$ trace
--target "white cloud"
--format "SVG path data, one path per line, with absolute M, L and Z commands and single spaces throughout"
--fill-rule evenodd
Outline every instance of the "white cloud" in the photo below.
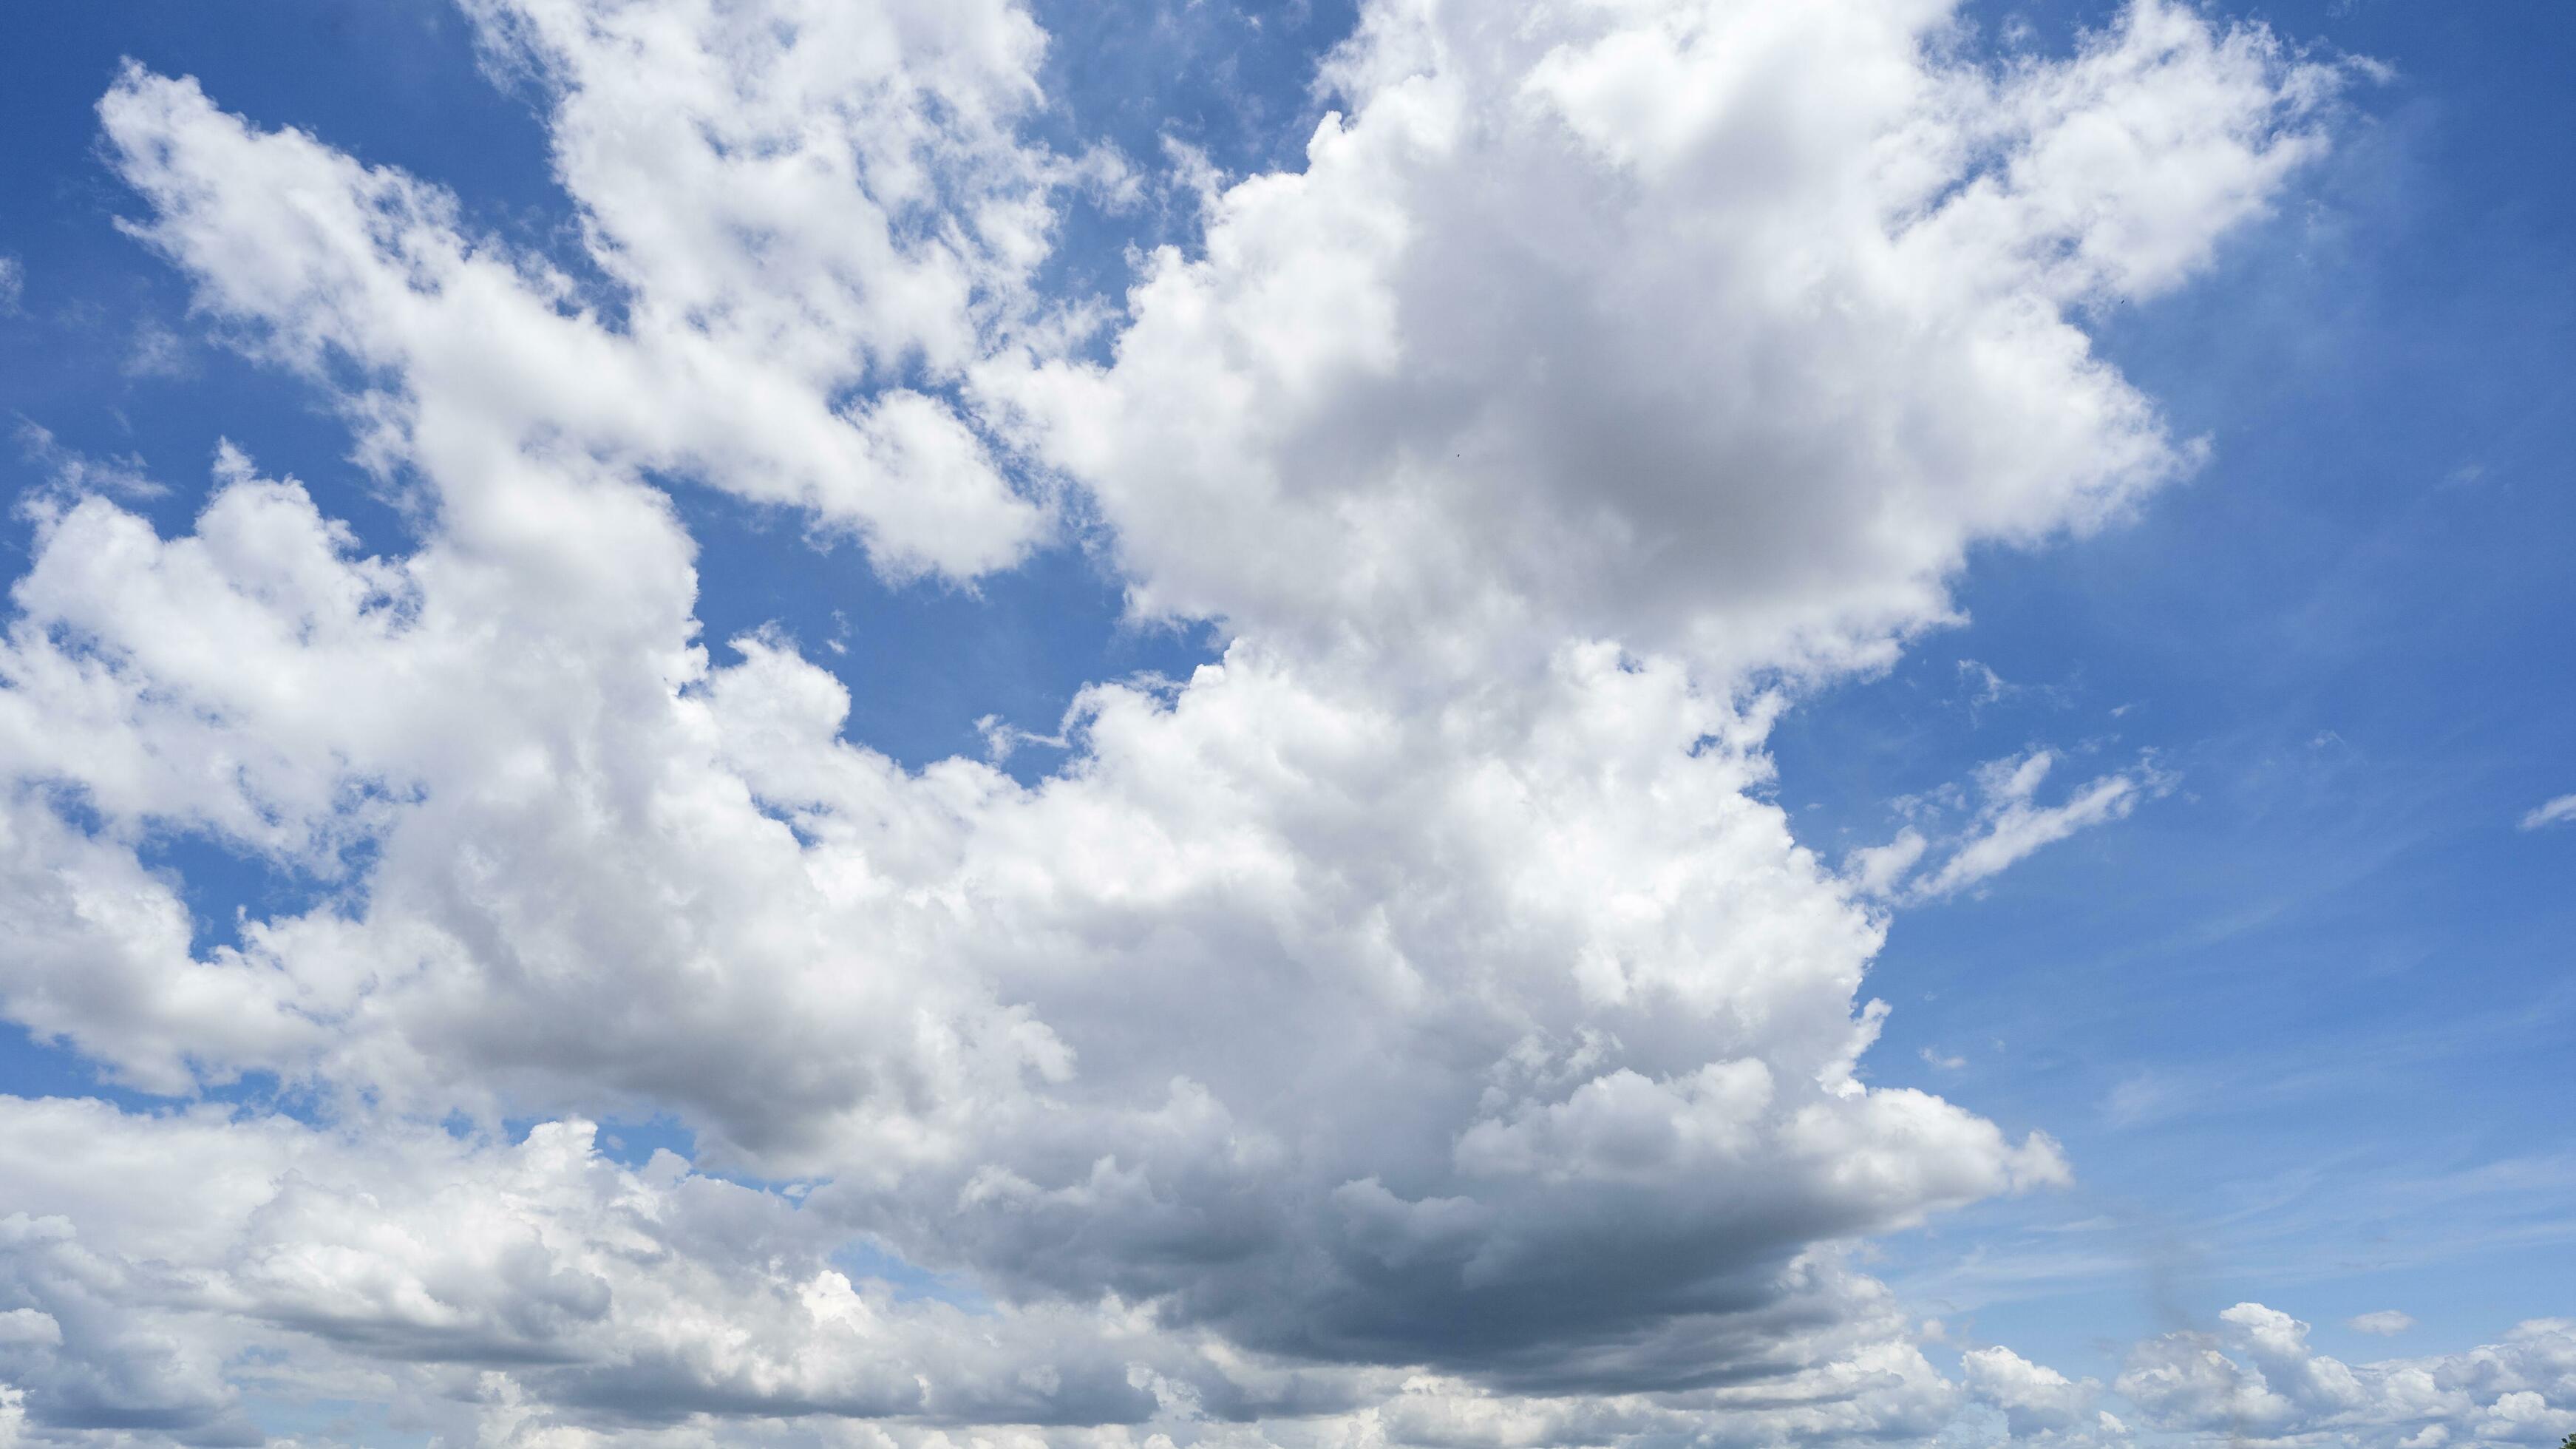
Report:
M 2287 62 L 2260 32 L 2217 32 L 2182 7 L 2143 4 L 2074 60 L 1993 74 L 1935 59 L 1947 6 L 1893 3 L 1814 13 L 1771 5 L 1540 5 L 1508 28 L 1425 3 L 1375 5 L 1330 72 L 1347 107 L 1317 128 L 1304 172 L 1248 178 L 1213 201 L 1203 253 L 1154 257 L 1109 369 L 1059 362 L 987 380 L 1027 409 L 1039 446 L 1096 490 L 1146 610 L 1217 616 L 1260 636 L 1401 655 L 1407 672 L 1489 670 L 1567 633 L 1681 654 L 1713 669 L 1842 667 L 1886 658 L 1894 638 L 1950 616 L 1943 586 L 1971 539 L 2027 541 L 2095 523 L 2192 462 L 2146 401 L 2094 356 L 2066 309 L 2169 287 L 2318 146 L 2307 113 L 2331 76 Z
M 883 570 L 969 576 L 1014 563 L 1046 530 L 1043 507 L 1014 489 L 970 419 L 925 389 L 952 384 L 983 338 L 1016 322 L 1048 229 L 1051 166 L 1010 143 L 1009 121 L 1032 97 L 1037 38 L 1024 16 L 995 0 L 894 9 L 819 4 L 617 6 L 474 4 L 497 50 L 532 67 L 553 92 L 557 170 L 584 214 L 589 257 L 613 282 L 609 298 L 591 299 L 572 278 L 463 230 L 453 197 L 402 174 L 363 166 L 297 132 L 258 132 L 216 109 L 194 84 L 129 68 L 99 107 L 120 171 L 155 210 L 137 232 L 197 278 L 202 307 L 255 328 L 265 354 L 326 378 L 335 365 L 369 382 L 343 402 L 373 461 L 451 475 L 524 451 L 555 451 L 625 475 L 648 469 L 694 476 L 755 501 L 809 508 L 824 525 L 859 532 Z
M 2576 819 L 2576 793 L 2554 798 L 2534 808 L 2523 816 L 2519 827 L 2527 832 Z
M 1885 845 L 1854 850 L 1845 861 L 1844 875 L 1858 894 L 1905 902 L 1933 900 L 1978 886 L 2039 850 L 2090 827 L 2126 818 L 2141 800 L 2169 793 L 2177 779 L 2147 756 L 2133 768 L 2100 776 L 2075 789 L 2061 804 L 2037 805 L 2036 794 L 2059 758 L 2054 751 L 2035 749 L 2025 754 L 1991 762 L 1977 770 L 1976 806 L 1965 826 L 1936 841 L 1911 824 Z M 1967 792 L 1951 790 L 1932 801 L 1899 801 L 1926 815 L 1966 806 Z M 1943 858 L 1935 869 L 1916 875 L 1917 867 L 1935 853 Z
M 194 370 L 185 339 L 168 327 L 147 319 L 135 328 L 131 344 L 119 370 L 129 378 L 177 379 L 189 376 Z
M 101 460 L 63 446 L 48 429 L 23 419 L 14 434 L 23 458 L 45 470 L 52 490 L 59 494 L 103 493 L 133 499 L 159 497 L 167 491 L 151 480 L 140 457 L 132 454 Z
M 2048 844 L 2058 842 L 2084 828 L 2127 816 L 2141 797 L 2169 790 L 2172 780 L 2148 762 L 2136 770 L 2100 777 L 2078 788 L 2066 801 L 2054 806 L 2036 806 L 2032 797 L 2056 758 L 2050 751 L 2035 751 L 2018 759 L 1994 762 L 1980 773 L 1983 801 L 1974 833 L 1927 879 L 1914 888 L 1920 897 L 1939 897 L 1981 883 Z
M 224 113 L 192 83 L 129 69 L 100 105 L 113 156 L 205 311 L 340 405 L 370 462 L 417 491 L 418 546 L 381 555 L 229 446 L 194 528 L 171 537 L 76 478 L 42 499 L 0 666 L 0 1011 L 158 1093 L 270 1071 L 320 1120 L 46 1102 L 0 1108 L 2 1302 L 56 1325 L 0 1347 L 35 1421 L 242 1434 L 255 1397 L 386 1400 L 461 1440 L 566 1444 L 651 1423 L 677 1441 L 734 1442 L 812 1417 L 887 1418 L 910 1444 L 945 1426 L 1154 1426 L 1187 1439 L 1373 1443 L 1926 1438 L 1960 1406 L 1843 1243 L 2070 1174 L 2054 1141 L 1858 1074 L 1886 1010 L 1858 995 L 1892 889 L 1928 846 L 1831 873 L 1764 796 L 1777 677 L 1867 665 L 1950 614 L 1944 588 L 1968 545 L 2089 526 L 2191 460 L 2068 318 L 2171 286 L 2309 154 L 2324 72 L 2158 2 L 2064 60 L 1991 72 L 1942 57 L 1943 6 L 1542 6 L 1508 34 L 1461 10 L 1388 0 L 1333 62 L 1349 110 L 1317 132 L 1305 172 L 1248 178 L 1212 200 L 1205 251 L 1152 259 L 1109 367 L 1062 355 L 1082 321 L 1034 294 L 1057 191 L 1101 172 L 1020 144 L 1042 37 L 1008 5 L 474 3 L 493 62 L 536 79 L 595 285 L 471 235 L 438 189 Z M 678 473 L 863 534 L 881 570 L 968 578 L 1016 562 L 1054 526 L 1014 449 L 1087 489 L 1141 611 L 1218 618 L 1226 650 L 1184 683 L 1095 685 L 1066 722 L 1067 765 L 1033 788 L 965 758 L 910 773 L 844 735 L 846 688 L 774 635 L 700 641 L 695 548 L 659 480 Z M 2148 765 L 2036 804 L 2046 753 L 2004 763 L 1918 897 L 1959 889 L 2160 787 Z M 213 843 L 309 896 L 200 953 L 181 889 L 146 857 L 173 835 Z M 674 1114 L 709 1167 L 810 1186 L 795 1197 L 597 1157 L 587 1120 Z M 831 1257 L 856 1241 L 975 1286 L 991 1315 L 861 1289 Z M 2056 1424 L 2050 1371 L 1988 1357 L 1986 1402 Z
M 24 265 L 18 258 L 0 253 L 0 316 L 14 315 L 21 310 L 24 288 Z M 0 1439 L 0 1444 L 6 1444 L 6 1439 Z
M 1972 659 L 1960 659 L 1957 664 L 1958 681 L 1967 689 L 1967 711 L 1972 720 L 1980 718 L 1989 707 L 2025 700 L 2031 700 L 2062 708 L 2071 701 L 2072 692 L 2067 685 L 2040 685 L 2017 683 L 2005 679 L 1989 666 Z
M 2027 1361 L 2005 1347 L 1973 1349 L 1961 1356 L 1962 1377 L 1971 1395 L 2004 1411 L 2009 1432 L 2018 1439 L 2066 1431 L 2092 1420 L 2101 1385 L 2092 1380 L 2072 1381 L 2055 1370 Z
M 2105 1095 L 2100 1107 L 2105 1118 L 2115 1126 L 2127 1127 L 2164 1120 L 2200 1105 L 2217 1090 L 2218 1084 L 2203 1075 L 2187 1079 L 2169 1072 L 2143 1071 L 2121 1078 Z
M 2353 1365 L 2314 1352 L 2305 1341 L 2309 1325 L 2261 1304 L 2243 1303 L 2223 1312 L 2216 1333 L 2171 1333 L 2135 1346 L 2114 1388 L 2139 1409 L 2147 1426 L 2173 1432 L 2227 1437 L 2234 1442 L 2335 1442 L 2369 1446 L 2435 1446 L 2448 1443 L 2550 1444 L 2576 1428 L 2576 1320 L 2542 1319 L 2519 1324 L 2502 1342 L 2454 1354 Z
M 258 1067 L 424 1115 L 650 1101 L 685 1112 L 711 1146 L 769 1171 L 833 1174 L 811 1201 L 923 1261 L 971 1270 L 1010 1298 L 1116 1291 L 1262 1347 L 1331 1333 L 1349 1355 L 1438 1361 L 1459 1351 L 1436 1323 L 1473 1300 L 1488 1329 L 1459 1363 L 1498 1377 L 1561 1371 L 1586 1334 L 1652 1354 L 1718 1355 L 1810 1237 L 1866 1231 L 2065 1174 L 2044 1137 L 2021 1143 L 1935 1097 L 1860 1088 L 1849 1071 L 1877 1027 L 1850 1009 L 1876 930 L 1754 799 L 1742 725 L 1669 666 L 1629 667 L 1607 649 L 1569 651 L 1544 685 L 1473 711 L 1426 718 L 1316 685 L 1246 643 L 1172 699 L 1110 686 L 1087 698 L 1082 769 L 1032 791 L 962 760 L 911 779 L 834 736 L 847 699 L 829 675 L 756 638 L 727 669 L 678 648 L 687 577 L 633 566 L 678 542 L 644 493 L 574 493 L 567 560 L 628 591 L 576 612 L 452 537 L 401 563 L 356 559 L 300 491 L 235 463 L 195 535 L 169 541 L 97 498 L 58 516 L 17 596 L 26 617 L 6 661 L 13 774 L 79 785 L 104 827 L 83 837 L 27 792 L 14 803 L 11 1011 L 160 1089 Z M 199 828 L 328 882 L 351 840 L 374 844 L 363 892 L 247 927 L 242 947 L 191 960 L 184 911 L 132 852 L 156 822 Z M 1643 1308 L 1596 1285 L 1690 1254 L 1706 1284 Z M 549 742 L 566 718 L 596 720 L 577 754 Z M 1639 1215 L 1621 1244 L 1597 1242 L 1601 1212 Z M 1583 1370 L 1614 1382 L 1634 1370 L 1610 1355 Z M 622 570 L 593 550 L 623 528 Z
M 1857 894 L 1876 897 L 1890 896 L 1923 859 L 1932 844 L 1920 831 L 1909 826 L 1884 845 L 1855 849 L 1845 859 L 1844 873 Z
M 2384 1310 L 2362 1314 L 2347 1320 L 2347 1327 L 2357 1332 L 2379 1336 L 2396 1336 L 2414 1327 L 2416 1321 L 2408 1314 L 2395 1310 Z

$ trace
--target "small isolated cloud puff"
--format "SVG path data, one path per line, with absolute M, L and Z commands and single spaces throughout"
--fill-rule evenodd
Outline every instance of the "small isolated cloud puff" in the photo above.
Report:
M 2535 830 L 2576 820 L 2576 793 L 2553 798 L 2527 812 L 2519 821 L 2519 829 L 2526 831 Z
M 193 367 L 186 340 L 167 326 L 148 319 L 137 325 L 126 355 L 120 364 L 120 373 L 129 378 L 179 379 L 191 375 Z
M 2395 1310 L 2382 1310 L 2359 1315 L 2347 1320 L 2346 1326 L 2354 1331 L 2375 1336 L 2396 1336 L 2414 1327 L 2416 1321 L 2408 1314 Z

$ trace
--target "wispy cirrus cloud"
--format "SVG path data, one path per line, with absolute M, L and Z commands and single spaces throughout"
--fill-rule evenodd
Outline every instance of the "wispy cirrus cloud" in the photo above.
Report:
M 2089 828 L 2126 818 L 2140 802 L 2169 793 L 2180 780 L 2146 753 L 2133 768 L 2094 777 L 2053 805 L 2038 802 L 2039 789 L 2062 757 L 2050 749 L 2037 749 L 1983 765 L 1975 775 L 1973 792 L 1954 788 L 1932 800 L 1912 799 L 1899 804 L 1934 821 L 1963 810 L 1968 818 L 1954 827 L 1908 825 L 1886 844 L 1854 850 L 1846 859 L 1844 874 L 1861 895 L 1902 903 L 1930 902 L 1977 888 L 2040 850 Z
M 2526 831 L 2536 830 L 2576 820 L 2576 793 L 2553 798 L 2527 812 L 2519 821 L 2519 829 Z

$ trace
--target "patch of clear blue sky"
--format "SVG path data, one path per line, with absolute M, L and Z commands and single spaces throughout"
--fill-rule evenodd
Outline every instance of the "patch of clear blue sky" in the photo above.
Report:
M 1976 763 L 2042 744 L 2068 752 L 2062 778 L 2158 752 L 2179 790 L 2019 865 L 1979 894 L 1902 913 L 1869 988 L 1898 1007 L 1870 1069 L 2067 1143 L 2080 1186 L 1978 1210 L 1886 1244 L 1878 1266 L 1922 1306 L 2075 1372 L 2106 1373 L 2096 1348 L 2256 1297 L 2319 1323 L 2319 1342 L 2346 1355 L 2462 1345 L 2564 1304 L 2574 1234 L 2576 830 L 2518 832 L 2520 813 L 2576 786 L 2575 498 L 2567 462 L 2576 444 L 2576 9 L 2344 0 L 2254 7 L 2286 37 L 2378 58 L 2395 79 L 2356 91 L 2333 159 L 2185 294 L 2093 322 L 2102 349 L 2214 450 L 2209 468 L 2093 539 L 1979 557 L 1960 591 L 1973 623 L 1924 639 L 1887 677 L 1835 687 L 1788 716 L 1777 737 L 1782 803 L 1828 856 L 1893 833 L 1889 799 L 1963 780 Z M 376 551 L 406 547 L 405 524 L 345 460 L 347 435 L 304 385 L 215 349 L 185 317 L 185 284 L 109 224 L 137 207 L 98 159 L 92 106 L 122 56 L 202 80 L 219 104 L 451 186 L 478 225 L 579 269 L 535 115 L 479 76 L 462 20 L 433 0 L 128 0 L 28 8 L 0 57 L 0 249 L 26 266 L 22 314 L 0 319 L 0 409 L 91 455 L 138 455 L 174 492 L 151 507 L 165 532 L 185 528 L 219 435 L 304 481 Z M 709 641 L 775 621 L 853 688 L 852 735 L 913 765 L 972 748 L 982 714 L 1045 731 L 1083 682 L 1196 662 L 1207 639 L 1121 627 L 1117 586 L 1076 543 L 969 592 L 878 584 L 849 547 L 817 551 L 797 523 L 682 489 L 702 546 Z M 1309 90 L 1316 56 L 1350 29 L 1351 6 L 1045 2 L 1052 107 L 1035 128 L 1067 148 L 1106 138 L 1150 170 L 1169 136 L 1231 173 L 1296 163 L 1321 106 Z M 1168 198 L 1124 216 L 1074 209 L 1049 287 L 1116 297 L 1129 243 L 1190 242 L 1188 208 Z M 178 841 L 211 932 L 240 904 L 267 910 L 304 887 Z M 0 1091 L 86 1090 L 88 1070 L 11 1032 L 0 1038 Z M 2018 24 L 2051 49 L 2107 6 L 1985 0 L 1970 11 L 1992 35 Z M 2351 1337 L 2340 1318 L 2392 1306 L 2423 1321 L 2395 1344 Z M 660 1120 L 609 1126 L 623 1157 L 689 1138 Z M 159 328 L 181 340 L 176 371 L 136 367 L 138 340 Z M 1969 659 L 2022 689 L 1979 703 Z M 0 448 L 0 481 L 23 488 L 41 468 Z M 15 522 L 0 530 L 12 574 L 27 540 Z

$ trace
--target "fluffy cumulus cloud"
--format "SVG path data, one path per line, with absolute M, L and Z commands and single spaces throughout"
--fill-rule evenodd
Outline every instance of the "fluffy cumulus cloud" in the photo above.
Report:
M 550 263 L 479 235 L 438 187 L 227 113 L 190 80 L 129 69 L 100 103 L 108 153 L 217 336 L 311 382 L 415 526 L 401 550 L 360 540 L 299 485 L 227 446 L 193 527 L 168 536 L 75 466 L 39 501 L 0 657 L 0 1013 L 169 1107 L 0 1102 L 0 1432 L 254 1442 L 275 1404 L 360 1402 L 441 1443 L 1039 1442 L 1509 1445 L 1924 1438 L 1986 1415 L 2026 1439 L 2118 1436 L 2095 1385 L 1990 1349 L 1943 1373 L 1848 1245 L 1952 1208 L 2069 1179 L 2056 1144 L 1861 1070 L 1884 1013 L 1862 982 L 1893 903 L 1962 889 L 2162 788 L 2151 762 L 2038 804 L 2046 752 L 1998 765 L 1942 864 L 1831 869 L 1767 799 L 1766 728 L 1800 681 L 1872 664 L 1951 613 L 1943 589 L 1968 547 L 2094 526 L 2193 458 L 2086 343 L 2083 312 L 2175 286 L 2315 152 L 2334 75 L 2249 30 L 2147 0 L 2064 58 L 1994 62 L 1931 0 L 1811 7 L 1634 0 L 1491 10 L 1384 0 L 1326 67 L 1341 102 L 1297 169 L 1210 191 L 1201 243 L 1147 256 L 1122 310 L 1038 286 L 1068 193 L 1123 185 L 1124 162 L 1028 143 L 1046 37 L 1011 4 L 472 0 L 489 62 L 542 96 L 580 253 Z M 966 758 L 909 771 L 845 733 L 848 687 L 777 633 L 700 637 L 695 547 L 669 490 L 709 488 L 857 537 L 882 575 L 968 583 L 1082 529 L 1146 616 L 1213 620 L 1223 654 L 1185 680 L 1095 684 L 1065 722 L 1069 762 L 1033 785 Z M 2413 1378 L 2177 1338 L 2145 1348 L 2118 1388 L 2165 1425 L 2360 1413 Z M 2564 1412 L 2563 1329 L 2536 1326 L 2438 1409 L 2483 1434 Z M 280 882 L 277 906 L 209 932 L 169 864 L 171 841 Z M 613 1161 L 589 1122 L 665 1115 L 694 1152 Z M 255 1076 L 297 1112 L 205 1103 Z
M 2576 1320 L 2548 1319 L 2523 1322 L 2503 1342 L 2453 1354 L 2349 1366 L 2308 1346 L 2310 1325 L 2259 1303 L 2241 1303 L 2221 1313 L 2216 1331 L 2171 1333 L 2136 1346 L 2115 1385 L 2153 1428 L 2237 1444 L 2339 1443 L 2419 1449 L 2472 1444 L 2555 1444 L 2576 1429 Z
M 201 308 L 249 330 L 273 358 L 335 381 L 372 460 L 448 478 L 546 454 L 579 456 L 611 471 L 681 474 L 861 535 L 885 570 L 970 576 L 1015 562 L 1047 529 L 1044 505 L 1007 482 L 984 435 L 943 395 L 987 342 L 1026 321 L 1028 273 L 1045 252 L 1050 192 L 1080 175 L 1012 144 L 1009 126 L 1029 104 L 1041 38 L 1025 15 L 995 0 L 976 4 L 472 4 L 498 64 L 526 69 L 553 99 L 554 156 L 608 299 L 589 296 L 579 279 L 460 230 L 456 199 L 401 173 L 369 168 L 298 132 L 260 133 L 218 110 L 192 81 L 129 70 L 99 107 L 120 170 L 153 211 L 134 231 L 198 278 Z
M 2094 523 L 2190 461 L 2148 402 L 2092 354 L 2073 312 L 2170 288 L 2320 144 L 2308 115 L 2332 77 L 2286 61 L 2260 31 L 2219 31 L 2180 6 L 2141 4 L 2069 61 L 1992 70 L 1952 59 L 1949 5 L 1561 4 L 1495 12 L 1397 0 L 1373 6 L 1327 73 L 1348 104 L 1316 129 L 1303 172 L 1250 178 L 1213 200 L 1201 253 L 1160 252 L 1137 285 L 1112 367 L 1055 364 L 1005 389 L 1110 516 L 1141 608 L 1219 616 L 1248 631 L 1468 672 L 1568 633 L 1691 658 L 1722 674 L 1862 664 L 1947 611 L 1942 584 L 1972 540 L 2029 540 Z

